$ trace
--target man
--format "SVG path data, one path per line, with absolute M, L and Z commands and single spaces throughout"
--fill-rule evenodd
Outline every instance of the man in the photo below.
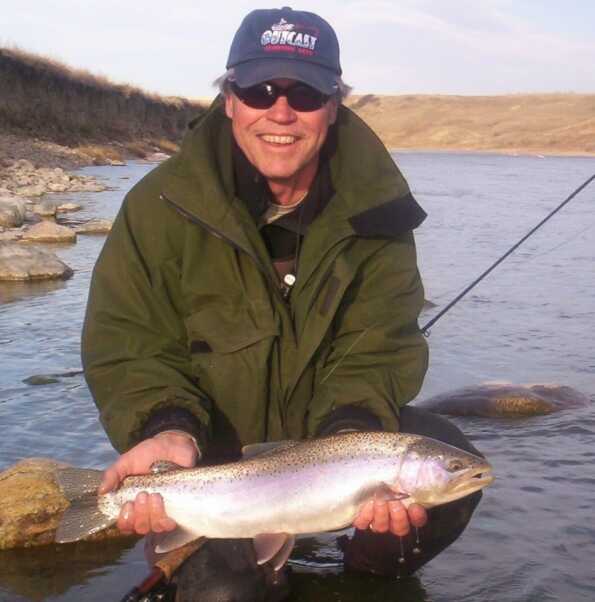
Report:
M 411 231 L 426 217 L 385 148 L 361 120 L 340 104 L 346 88 L 341 79 L 338 41 L 330 25 L 315 14 L 284 9 L 252 11 L 243 21 L 233 40 L 222 86 L 223 94 L 193 126 L 179 153 L 146 176 L 128 194 L 95 268 L 83 336 L 83 358 L 86 376 L 112 444 L 124 454 L 105 473 L 103 491 L 113 489 L 126 475 L 146 473 L 155 460 L 168 460 L 184 466 L 239 458 L 242 445 L 269 440 L 308 438 L 349 430 L 408 430 L 432 435 L 471 448 L 455 427 L 426 414 L 400 409 L 418 393 L 427 367 L 427 348 L 416 321 L 424 299 Z M 425 509 L 379 498 L 364 507 L 354 522 L 358 535 L 344 544 L 346 560 L 355 568 L 393 574 L 400 551 L 398 539 L 429 522 Z M 144 534 L 175 529 L 158 494 L 143 494 L 123 508 L 118 525 L 123 530 Z M 410 562 L 409 572 L 430 558 L 435 551 Z

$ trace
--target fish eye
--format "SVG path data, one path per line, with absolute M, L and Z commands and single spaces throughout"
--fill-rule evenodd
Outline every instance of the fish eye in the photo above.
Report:
M 461 470 L 465 467 L 462 461 L 456 459 L 449 462 L 447 467 L 450 472 L 456 472 Z

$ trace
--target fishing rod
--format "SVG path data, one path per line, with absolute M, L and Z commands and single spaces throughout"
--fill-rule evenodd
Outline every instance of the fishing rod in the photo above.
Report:
M 524 242 L 551 218 L 592 182 L 595 178 L 595 173 L 576 189 L 557 207 L 552 211 L 524 236 L 504 254 L 467 287 L 441 311 L 429 321 L 426 325 L 421 328 L 421 331 L 427 338 L 430 334 L 430 328 L 444 315 L 465 296 L 491 272 L 520 246 Z
M 125 595 L 120 602 L 143 602 L 151 600 L 167 600 L 169 594 L 166 588 L 172 575 L 182 563 L 204 543 L 204 539 L 191 543 L 178 550 L 171 552 L 167 557 L 156 563 L 149 574 L 142 583 L 136 586 Z M 575 190 L 556 208 L 552 211 L 475 280 L 461 293 L 423 327 L 421 331 L 425 336 L 429 336 L 431 327 L 470 291 L 543 225 L 591 183 L 595 178 L 595 173 Z M 345 358 L 369 330 L 370 325 L 355 340 L 339 361 L 321 381 L 323 383 L 328 379 Z
M 139 584 L 134 587 L 122 598 L 120 602 L 169 602 L 174 600 L 175 596 L 175 589 L 170 587 L 171 578 L 178 569 L 188 558 L 202 547 L 207 540 L 204 538 L 200 538 L 181 547 L 171 551 L 163 555 L 155 562 L 146 578 Z

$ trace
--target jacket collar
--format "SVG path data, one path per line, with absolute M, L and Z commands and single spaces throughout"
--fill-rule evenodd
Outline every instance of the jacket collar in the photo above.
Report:
M 337 239 L 350 235 L 390 238 L 417 227 L 425 217 L 425 213 L 414 199 L 400 171 L 376 134 L 351 110 L 341 105 L 334 130 L 336 137 L 336 146 L 329 163 L 335 195 L 312 225 L 311 230 L 326 230 L 329 246 Z M 164 184 L 163 194 L 186 212 L 215 230 L 234 240 L 241 246 L 258 244 L 254 233 L 258 234 L 248 209 L 235 195 L 232 149 L 232 135 L 230 122 L 224 113 L 222 100 L 217 98 L 206 113 L 197 120 L 185 139 L 180 153 L 171 159 L 172 168 Z

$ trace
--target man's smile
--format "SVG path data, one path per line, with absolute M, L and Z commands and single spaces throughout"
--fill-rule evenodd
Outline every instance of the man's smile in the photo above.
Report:
M 270 144 L 283 146 L 286 145 L 291 145 L 295 143 L 299 139 L 297 136 L 289 135 L 260 134 L 258 137 L 263 141 Z

